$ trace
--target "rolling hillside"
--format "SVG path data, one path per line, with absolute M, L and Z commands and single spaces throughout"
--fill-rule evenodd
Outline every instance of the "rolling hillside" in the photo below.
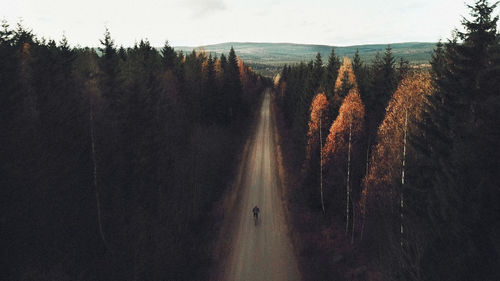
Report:
M 370 61 L 374 58 L 377 52 L 383 52 L 387 45 L 383 44 L 365 45 L 350 46 L 340 47 L 324 45 L 312 45 L 285 43 L 247 43 L 229 42 L 218 44 L 196 47 L 178 46 L 174 48 L 179 51 L 190 52 L 194 49 L 214 53 L 219 56 L 223 52 L 227 54 L 232 45 L 235 49 L 237 54 L 257 71 L 267 75 L 272 75 L 278 72 L 283 65 L 297 63 L 301 61 L 308 61 L 314 58 L 317 53 L 321 53 L 324 62 L 326 62 L 332 47 L 335 48 L 336 54 L 341 57 L 345 56 L 352 57 L 358 48 L 363 61 Z M 401 43 L 391 44 L 395 57 L 403 57 L 408 60 L 413 64 L 424 64 L 428 62 L 431 56 L 435 43 L 429 43 L 412 42 L 408 43 Z

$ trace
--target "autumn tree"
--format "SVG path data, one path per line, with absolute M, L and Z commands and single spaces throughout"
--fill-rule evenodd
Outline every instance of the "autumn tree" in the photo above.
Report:
M 432 93 L 432 89 L 429 74 L 417 73 L 403 80 L 399 86 L 387 108 L 385 117 L 379 129 L 377 136 L 377 144 L 373 152 L 372 162 L 369 170 L 363 182 L 362 208 L 365 216 L 372 208 L 370 204 L 392 204 L 390 202 L 400 198 L 401 190 L 393 184 L 397 181 L 397 179 L 401 180 L 401 176 L 405 138 L 411 128 L 409 128 L 420 121 L 422 117 L 422 110 L 426 101 L 426 97 Z
M 351 62 L 348 57 L 344 57 L 344 61 L 342 65 L 339 70 L 337 79 L 335 81 L 335 85 L 334 90 L 336 94 L 342 98 L 347 96 L 351 89 L 357 89 L 357 85 L 356 78 L 354 74 L 353 67 Z
M 430 77 L 427 73 L 417 73 L 402 80 L 386 110 L 386 115 L 379 129 L 377 136 L 377 146 L 373 149 L 370 167 L 363 181 L 363 190 L 360 202 L 363 228 L 366 221 L 371 226 L 367 228 L 372 237 L 379 243 L 381 254 L 386 258 L 390 257 L 395 259 L 386 262 L 392 265 L 397 264 L 402 268 L 404 260 L 399 258 L 402 252 L 407 249 L 405 228 L 406 217 L 405 200 L 404 193 L 407 188 L 405 175 L 410 156 L 414 158 L 414 154 L 408 144 L 408 134 L 418 129 L 416 125 L 421 121 L 426 98 L 433 92 Z M 397 213 L 391 210 L 399 210 Z
M 344 99 L 350 91 L 351 89 L 355 89 L 359 94 L 357 87 L 356 78 L 354 74 L 352 65 L 350 60 L 346 56 L 342 65 L 338 70 L 338 74 L 335 82 L 331 81 L 334 86 L 334 95 L 330 99 L 330 115 L 333 117 L 337 116 L 340 107 Z
M 331 190 L 330 196 L 336 197 L 332 200 L 336 205 L 332 207 L 337 211 L 341 204 L 345 204 L 345 215 L 346 235 L 350 225 L 353 232 L 354 230 L 354 224 L 350 222 L 351 219 L 350 214 L 353 210 L 354 202 L 353 198 L 359 197 L 359 181 L 361 169 L 359 168 L 359 164 L 351 165 L 354 163 L 360 163 L 359 159 L 360 145 L 364 131 L 364 121 L 365 109 L 357 90 L 353 88 L 344 100 L 341 106 L 337 117 L 330 128 L 326 143 L 322 151 L 323 159 L 323 164 L 326 168 L 327 178 L 327 183 Z M 345 183 L 345 196 L 341 196 L 342 192 L 340 192 Z M 345 200 L 339 199 L 343 197 Z
M 328 130 L 328 103 L 325 93 L 318 93 L 312 101 L 310 108 L 310 119 L 308 123 L 309 129 L 307 135 L 308 143 L 307 141 L 306 156 L 304 167 L 304 171 L 309 174 L 314 172 L 310 170 L 314 167 L 314 170 L 318 165 L 319 171 L 320 199 L 323 212 L 325 213 L 323 193 L 323 176 L 322 149 L 324 139 Z
M 238 56 L 238 67 L 240 75 L 240 78 L 242 86 L 242 110 L 241 114 L 244 116 L 247 116 L 250 109 L 249 106 L 255 103 L 255 99 L 258 97 L 254 93 L 257 87 L 262 87 L 261 80 L 253 71 L 252 67 L 245 64 L 243 60 Z

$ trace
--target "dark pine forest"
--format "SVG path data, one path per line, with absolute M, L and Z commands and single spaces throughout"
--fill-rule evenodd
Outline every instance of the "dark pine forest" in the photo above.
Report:
M 131 48 L 116 47 L 107 29 L 98 50 L 87 48 L 71 48 L 64 37 L 60 42 L 37 38 L 32 31 L 20 25 L 13 29 L 4 22 L 0 34 L 0 206 L 1 280 L 202 280 L 208 275 L 215 230 L 215 205 L 230 182 L 239 152 L 246 137 L 253 111 L 268 80 L 256 74 L 237 57 L 232 48 L 226 56 L 214 57 L 210 54 L 177 52 L 167 43 L 159 52 L 144 39 Z

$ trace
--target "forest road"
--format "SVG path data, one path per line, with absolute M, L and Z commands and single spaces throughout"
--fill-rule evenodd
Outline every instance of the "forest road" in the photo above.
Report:
M 224 280 L 242 280 L 246 281 L 257 280 L 285 280 L 292 281 L 301 279 L 296 258 L 293 250 L 286 223 L 281 190 L 278 179 L 274 133 L 275 127 L 273 113 L 271 106 L 271 92 L 268 88 L 264 93 L 264 97 L 256 125 L 247 148 L 247 152 L 242 158 L 242 165 L 236 182 L 237 186 L 235 191 L 239 194 L 233 213 L 226 215 L 232 217 L 227 236 L 227 256 L 223 257 L 222 268 L 219 277 Z M 252 209 L 256 204 L 260 209 L 259 220 L 256 226 L 254 223 Z

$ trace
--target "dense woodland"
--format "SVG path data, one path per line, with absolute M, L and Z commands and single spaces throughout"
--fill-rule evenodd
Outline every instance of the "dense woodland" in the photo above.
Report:
M 484 0 L 479 0 L 469 7 L 470 15 L 462 20 L 462 31 L 455 30 L 450 40 L 437 44 L 428 68 L 410 65 L 405 59 L 393 57 L 390 46 L 372 61 L 363 63 L 357 53 L 351 60 L 338 58 L 333 51 L 325 64 L 320 55 L 308 63 L 285 66 L 275 81 L 277 108 L 280 113 L 282 142 L 286 149 L 285 160 L 289 167 L 294 238 L 305 277 L 311 280 L 500 280 L 500 160 L 500 36 L 497 29 L 498 17 L 494 13 L 496 5 Z
M 159 51 L 144 40 L 129 48 L 117 48 L 107 30 L 98 49 L 70 47 L 65 38 L 58 42 L 38 38 L 29 30 L 20 25 L 11 29 L 4 21 L 0 34 L 0 223 L 1 263 L 0 280 L 204 280 L 210 266 L 214 227 L 213 208 L 230 182 L 238 155 L 250 124 L 252 112 L 258 103 L 267 79 L 256 74 L 239 59 L 232 48 L 227 56 L 214 57 L 210 54 L 177 52 L 167 44 Z

